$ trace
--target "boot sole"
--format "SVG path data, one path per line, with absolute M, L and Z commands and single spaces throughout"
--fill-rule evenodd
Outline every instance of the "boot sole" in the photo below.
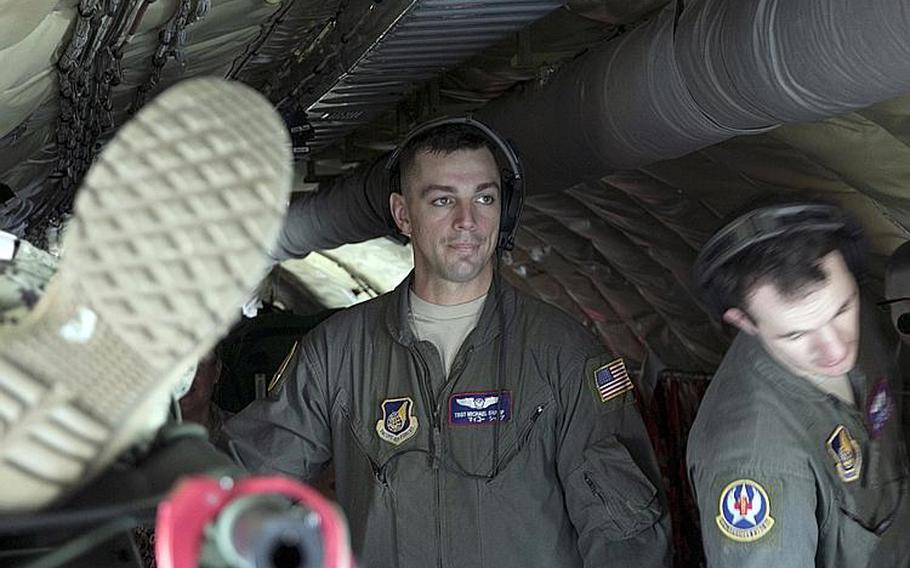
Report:
M 156 98 L 120 129 L 88 173 L 77 196 L 74 217 L 64 237 L 63 260 L 45 295 L 24 324 L 0 335 L 0 511 L 42 508 L 89 480 L 140 437 L 186 368 L 210 349 L 240 314 L 240 307 L 268 268 L 267 250 L 275 243 L 291 185 L 291 160 L 286 128 L 268 101 L 248 87 L 214 78 L 185 81 Z

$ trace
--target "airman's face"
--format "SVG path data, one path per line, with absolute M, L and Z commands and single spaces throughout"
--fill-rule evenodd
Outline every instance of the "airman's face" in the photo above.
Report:
M 858 288 L 840 253 L 835 251 L 822 258 L 821 266 L 827 277 L 826 281 L 811 286 L 795 297 L 782 296 L 776 286 L 770 283 L 757 286 L 747 300 L 752 323 L 739 326 L 745 331 L 758 337 L 770 355 L 796 375 L 812 378 L 821 378 L 842 376 L 851 370 L 856 363 L 860 333 Z
M 404 196 L 393 193 L 391 201 L 392 211 L 400 230 L 411 237 L 414 255 L 416 285 L 420 286 L 422 281 L 429 285 L 476 287 L 481 295 L 487 291 L 492 273 L 492 259 L 497 243 L 500 214 L 500 174 L 492 153 L 486 148 L 472 150 L 461 150 L 446 154 L 419 153 L 416 157 L 412 173 L 408 178 Z

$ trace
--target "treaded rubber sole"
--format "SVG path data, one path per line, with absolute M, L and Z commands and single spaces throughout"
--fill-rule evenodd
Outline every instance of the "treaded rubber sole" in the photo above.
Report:
M 63 261 L 44 298 L 23 325 L 0 335 L 0 510 L 29 510 L 47 505 L 92 478 L 142 435 L 185 368 L 207 352 L 240 314 L 240 308 L 268 266 L 267 250 L 276 240 L 291 184 L 291 158 L 285 126 L 268 101 L 247 86 L 216 79 L 196 79 L 181 82 L 152 101 L 119 130 L 87 175 L 75 202 L 75 215 L 64 236 Z

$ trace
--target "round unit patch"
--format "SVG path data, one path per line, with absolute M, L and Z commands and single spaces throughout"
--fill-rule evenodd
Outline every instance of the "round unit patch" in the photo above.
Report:
M 758 540 L 767 534 L 775 523 L 770 514 L 770 501 L 766 492 L 761 485 L 751 479 L 741 479 L 728 484 L 721 493 L 719 503 L 719 514 L 716 518 L 716 523 L 723 535 L 737 542 L 750 542 Z

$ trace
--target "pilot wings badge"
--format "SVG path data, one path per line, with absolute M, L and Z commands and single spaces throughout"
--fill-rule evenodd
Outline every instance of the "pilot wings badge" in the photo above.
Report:
M 771 504 L 767 494 L 761 485 L 751 479 L 739 479 L 727 485 L 721 493 L 719 505 L 719 514 L 716 518 L 717 525 L 724 536 L 738 542 L 753 542 L 765 536 L 776 522 L 770 515 Z
M 377 433 L 381 439 L 394 445 L 399 445 L 410 438 L 416 433 L 418 426 L 417 416 L 413 414 L 413 402 L 410 397 L 387 399 L 383 401 L 381 406 L 384 417 L 376 423 L 376 429 Z
M 457 398 L 456 402 L 461 405 L 476 410 L 483 410 L 496 403 L 500 400 L 498 396 L 480 396 L 478 397 L 465 397 Z

